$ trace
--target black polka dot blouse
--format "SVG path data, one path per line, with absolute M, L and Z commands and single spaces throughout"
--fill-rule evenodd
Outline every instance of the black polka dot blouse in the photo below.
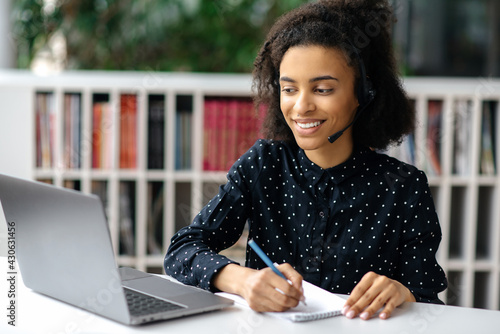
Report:
M 211 278 L 226 265 L 235 262 L 217 253 L 235 244 L 248 221 L 249 237 L 254 239 L 274 262 L 291 264 L 306 280 L 332 292 L 349 294 L 365 273 L 370 271 L 387 276 L 400 282 L 410 290 L 418 301 L 440 303 L 437 294 L 447 288 L 447 280 L 435 257 L 441 238 L 440 226 L 425 174 L 412 166 L 365 148 L 355 148 L 353 155 L 344 163 L 328 169 L 323 169 L 309 160 L 303 150 L 279 141 L 259 140 L 232 166 L 227 175 L 228 182 L 220 188 L 219 193 L 198 214 L 191 225 L 180 230 L 174 235 L 164 261 L 165 272 L 184 283 L 215 291 Z M 256 254 L 247 246 L 246 266 L 258 269 L 266 267 Z

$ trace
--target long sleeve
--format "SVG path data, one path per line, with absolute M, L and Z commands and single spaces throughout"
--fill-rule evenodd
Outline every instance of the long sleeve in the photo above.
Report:
M 441 231 L 425 174 L 414 167 L 364 148 L 358 148 L 351 158 L 343 164 L 325 170 L 310 161 L 303 150 L 289 146 L 282 142 L 260 140 L 233 165 L 227 175 L 228 181 L 188 227 L 182 229 L 174 235 L 164 262 L 166 272 L 184 283 L 214 290 L 210 283 L 214 275 L 232 261 L 217 253 L 234 244 L 240 237 L 246 223 L 249 227 L 249 237 L 254 239 L 272 260 L 279 263 L 289 263 L 308 281 L 329 291 L 339 293 L 350 293 L 363 275 L 370 271 L 396 279 L 410 289 L 418 301 L 439 302 L 437 294 L 446 288 L 446 278 L 435 257 L 441 237 Z M 253 252 L 246 250 L 246 266 L 257 269 L 265 268 L 265 264 Z
M 438 264 L 436 260 L 436 254 L 441 238 L 441 231 L 434 205 L 425 174 L 420 171 L 416 171 L 411 187 L 408 206 L 411 210 L 403 223 L 402 236 L 402 241 L 399 246 L 400 252 L 399 277 L 396 278 L 403 284 L 408 287 L 418 301 L 425 302 L 442 303 L 438 298 L 437 293 L 446 289 L 447 285 L 447 281 L 443 270 Z
M 225 266 L 230 263 L 237 263 L 218 253 L 236 243 L 241 235 L 250 213 L 251 207 L 250 193 L 253 176 L 257 177 L 260 169 L 255 149 L 251 149 L 237 161 L 227 174 L 228 182 L 219 188 L 219 192 L 201 211 L 194 219 L 192 224 L 179 230 L 173 237 L 164 261 L 164 267 L 167 274 L 186 284 L 197 286 L 204 289 L 215 290 L 211 283 L 213 276 Z

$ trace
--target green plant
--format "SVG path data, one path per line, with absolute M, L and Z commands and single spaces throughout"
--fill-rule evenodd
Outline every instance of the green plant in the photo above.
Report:
M 45 48 L 53 33 L 60 32 L 65 37 L 67 48 L 66 68 L 73 69 L 136 70 L 214 72 L 249 72 L 258 49 L 268 30 L 276 18 L 284 12 L 307 1 L 305 0 L 155 0 L 57 0 L 53 1 L 33 0 L 20 0 L 13 3 L 14 29 L 14 39 L 18 47 L 18 67 L 24 68 L 28 67 L 35 54 Z

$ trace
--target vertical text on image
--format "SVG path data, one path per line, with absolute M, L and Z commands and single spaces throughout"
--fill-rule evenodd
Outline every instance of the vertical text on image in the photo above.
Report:
M 6 313 L 7 323 L 12 326 L 16 326 L 17 288 L 17 280 L 16 257 L 16 226 L 15 222 L 8 222 L 7 225 L 7 272 L 6 270 L 7 275 L 6 279 L 8 283 L 7 286 L 7 302 Z

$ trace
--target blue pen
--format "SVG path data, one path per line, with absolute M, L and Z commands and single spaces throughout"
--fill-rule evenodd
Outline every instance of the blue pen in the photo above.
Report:
M 271 260 L 255 242 L 252 238 L 251 240 L 248 241 L 248 245 L 251 247 L 267 266 L 271 268 L 278 275 L 286 280 L 287 280 L 283 273 L 281 273 Z
M 248 245 L 252 248 L 265 264 L 269 267 L 278 275 L 284 279 L 288 281 L 288 280 L 284 275 L 282 272 L 280 272 L 276 266 L 270 259 L 263 251 L 255 242 L 252 238 L 251 240 L 248 241 Z M 306 305 L 305 300 L 301 300 L 304 304 L 305 305 Z

